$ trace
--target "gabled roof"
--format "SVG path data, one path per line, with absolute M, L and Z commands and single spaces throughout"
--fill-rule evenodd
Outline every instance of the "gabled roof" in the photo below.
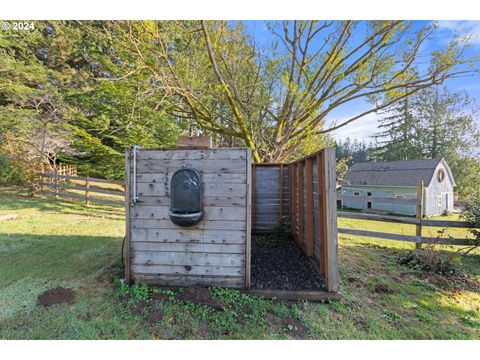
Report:
M 449 168 L 443 158 L 434 158 L 434 159 L 381 162 L 358 163 L 352 165 L 346 174 L 342 183 L 343 186 L 354 185 L 412 186 L 416 186 L 419 181 L 423 180 L 426 187 L 429 185 L 435 173 L 435 170 L 442 161 L 453 185 L 455 185 L 453 177 Z

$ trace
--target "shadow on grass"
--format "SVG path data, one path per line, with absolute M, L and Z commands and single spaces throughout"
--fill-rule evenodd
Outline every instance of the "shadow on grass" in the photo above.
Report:
M 16 233 L 4 234 L 0 233 L 0 271 L 2 275 L 0 282 L 4 284 L 26 277 L 41 279 L 77 279 L 81 281 L 114 263 L 121 264 L 122 254 L 122 238 L 110 236 L 80 236 L 36 235 Z
M 406 254 L 409 250 L 391 248 L 365 243 L 344 243 L 340 250 L 339 258 L 341 281 L 341 292 L 344 296 L 343 303 L 357 314 L 351 320 L 361 327 L 372 323 L 374 317 L 376 325 L 362 330 L 369 334 L 365 337 L 376 337 L 387 327 L 391 329 L 390 339 L 396 333 L 395 338 L 430 339 L 477 338 L 480 327 L 480 312 L 478 312 L 478 303 L 480 299 L 480 255 L 462 255 L 457 274 L 441 275 L 400 264 L 398 259 Z
M 52 212 L 73 215 L 87 215 L 90 217 L 96 217 L 114 220 L 119 220 L 124 218 L 124 209 L 120 207 L 97 204 L 91 204 L 87 205 L 81 201 L 61 199 L 63 198 L 56 199 L 52 197 L 34 196 L 30 196 L 26 190 L 17 188 L 0 188 L 0 196 L 2 199 L 0 206 L 1 212 L 12 212 L 25 209 L 35 209 L 44 212 Z

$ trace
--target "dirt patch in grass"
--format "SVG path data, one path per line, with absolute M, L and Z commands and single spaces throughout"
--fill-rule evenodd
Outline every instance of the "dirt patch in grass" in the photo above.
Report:
M 389 286 L 385 284 L 377 284 L 374 289 L 374 292 L 377 293 L 394 294 L 396 291 L 392 288 Z
M 420 277 L 426 282 L 431 284 L 440 289 L 450 291 L 462 291 L 466 290 L 469 291 L 476 292 L 480 290 L 480 286 L 476 280 L 470 277 L 466 276 L 461 273 L 449 276 L 443 276 L 435 274 L 431 274 L 425 273 Z
M 161 311 L 152 311 L 154 312 L 150 312 L 147 316 L 147 320 L 151 325 L 155 324 L 159 322 L 163 319 L 164 315 L 165 314 Z
M 155 303 L 159 301 L 168 300 L 171 296 L 165 293 L 152 293 L 150 296 L 150 297 L 154 303 L 155 301 Z
M 211 336 L 212 332 L 212 331 L 210 327 L 207 323 L 203 322 L 201 322 L 198 324 L 198 328 L 199 334 L 201 337 L 206 337 Z
M 18 216 L 15 214 L 0 214 L 0 221 L 3 220 L 12 220 L 16 218 Z
M 143 311 L 146 307 L 147 306 L 147 302 L 145 301 L 140 301 L 133 306 L 131 310 L 132 314 L 136 316 L 141 315 Z
M 72 289 L 68 289 L 61 287 L 56 287 L 58 288 L 51 289 L 44 292 L 38 296 L 38 301 L 39 305 L 47 307 L 58 304 L 73 304 L 75 301 L 75 293 Z
M 308 338 L 308 330 L 302 322 L 295 318 L 291 316 L 283 317 L 278 317 L 270 312 L 266 314 L 266 319 L 269 325 L 276 331 L 282 331 L 286 332 L 286 334 L 295 339 L 304 339 Z
M 187 302 L 191 302 L 200 305 L 206 305 L 211 307 L 216 310 L 222 311 L 225 310 L 222 301 L 217 299 L 212 298 L 212 296 L 208 288 L 194 287 L 186 287 L 183 293 L 180 297 L 180 300 Z
M 249 319 L 251 319 L 253 315 L 253 311 L 252 310 L 246 303 L 243 307 L 243 309 L 239 315 L 235 317 L 235 322 L 240 325 L 246 325 Z
M 262 242 L 257 239 L 253 239 L 252 244 L 251 274 L 252 280 L 252 289 L 267 290 L 322 290 L 323 286 L 321 278 L 307 258 L 291 238 L 281 242 Z
M 78 318 L 81 320 L 85 321 L 89 321 L 93 318 L 93 314 L 89 312 L 85 313 L 78 315 Z
M 108 285 L 113 283 L 115 278 L 121 277 L 122 275 L 122 266 L 118 264 L 113 264 L 104 269 L 97 277 L 96 279 L 99 284 L 104 285 Z

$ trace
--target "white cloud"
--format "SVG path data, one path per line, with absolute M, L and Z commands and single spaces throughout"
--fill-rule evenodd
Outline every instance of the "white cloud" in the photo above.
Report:
M 470 37 L 470 44 L 480 45 L 480 21 L 468 20 L 445 20 L 443 21 L 439 21 L 438 24 L 439 28 L 448 31 L 452 35 L 466 36 Z
M 344 139 L 348 137 L 353 140 L 356 139 L 360 141 L 370 142 L 373 138 L 370 138 L 378 132 L 378 120 L 382 118 L 381 116 L 375 113 L 371 113 L 333 132 L 332 131 L 332 136 L 337 140 Z M 350 116 L 344 117 L 335 119 L 336 124 L 340 124 L 344 121 L 348 120 Z M 330 127 L 333 123 L 333 121 L 329 121 Z

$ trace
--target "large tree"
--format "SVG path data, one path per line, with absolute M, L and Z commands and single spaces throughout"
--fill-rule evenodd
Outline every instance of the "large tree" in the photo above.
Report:
M 380 131 L 374 136 L 376 143 L 375 153 L 374 157 L 384 161 L 417 159 L 422 157 L 422 152 L 419 135 L 419 123 L 414 114 L 415 109 L 412 104 L 415 94 L 401 100 L 385 111 L 385 116 L 379 120 L 378 127 Z
M 446 88 L 433 87 L 420 92 L 416 98 L 417 106 L 417 117 L 421 142 L 420 147 L 425 158 L 444 157 L 452 169 L 457 185 L 456 190 L 462 198 L 476 199 L 480 194 L 480 126 L 474 121 L 478 116 L 478 104 L 464 92 L 451 92 Z
M 381 131 L 376 135 L 379 139 L 375 153 L 375 159 L 381 161 L 402 160 L 444 157 L 452 169 L 457 185 L 457 191 L 463 198 L 474 197 L 480 194 L 478 185 L 480 178 L 478 170 L 480 166 L 480 128 L 474 119 L 478 116 L 477 105 L 468 95 L 463 92 L 452 93 L 446 88 L 436 86 L 420 91 L 408 99 L 408 106 L 401 106 L 402 102 L 387 111 L 388 116 L 379 122 Z
M 130 71 L 148 71 L 158 89 L 176 99 L 177 113 L 179 117 L 194 121 L 205 130 L 237 138 L 252 149 L 256 161 L 282 161 L 296 152 L 305 139 L 334 131 L 373 112 L 386 108 L 423 89 L 442 82 L 446 79 L 476 70 L 471 68 L 472 60 L 463 57 L 467 39 L 457 39 L 440 48 L 427 51 L 425 45 L 437 30 L 433 24 L 418 28 L 418 24 L 402 21 L 300 21 L 273 23 L 268 24 L 276 43 L 270 49 L 257 46 L 238 23 L 200 21 L 171 23 L 159 22 L 124 22 L 111 24 L 117 34 L 121 34 L 121 46 L 136 56 L 136 68 Z M 330 126 L 325 125 L 326 118 L 334 109 L 362 100 L 368 101 L 372 107 Z
M 22 155 L 27 165 L 34 171 L 38 171 L 44 163 L 54 164 L 58 159 L 79 164 L 80 170 L 93 176 L 122 177 L 124 173 L 124 149 L 133 143 L 148 147 L 173 146 L 180 129 L 174 118 L 164 111 L 169 106 L 162 92 L 156 91 L 155 85 L 150 82 L 151 78 L 139 73 L 123 78 L 124 72 L 131 68 L 135 60 L 117 48 L 111 38 L 116 35 L 112 32 L 106 37 L 95 37 L 95 32 L 104 28 L 104 22 L 48 21 L 38 21 L 34 31 L 10 32 L 0 32 L 0 51 L 2 55 L 0 62 L 0 132 L 3 149 L 10 157 Z
M 66 135 L 66 130 L 65 126 L 68 121 L 69 106 L 65 102 L 64 95 L 60 89 L 65 83 L 68 76 L 57 66 L 45 66 L 48 60 L 52 65 L 55 61 L 53 56 L 47 58 L 45 52 L 45 38 L 42 30 L 38 29 L 34 31 L 4 32 L 0 33 L 0 152 L 10 160 L 3 165 L 10 164 L 12 172 L 22 172 L 26 179 L 32 179 L 37 171 L 43 170 L 45 166 L 54 165 L 59 153 L 71 152 L 70 143 Z M 7 178 L 9 170 L 4 168 L 3 173 Z

